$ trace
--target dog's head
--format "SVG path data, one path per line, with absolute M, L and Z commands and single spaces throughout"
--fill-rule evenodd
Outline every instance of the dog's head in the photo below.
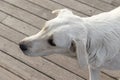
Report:
M 87 60 L 86 59 L 86 47 L 87 35 L 87 31 L 84 25 L 83 24 L 82 18 L 79 17 L 73 14 L 70 10 L 66 9 L 60 9 L 62 10 L 57 10 L 53 11 L 53 13 L 57 13 L 57 17 L 53 19 L 46 22 L 45 25 L 40 32 L 32 36 L 26 38 L 21 41 L 19 45 L 24 54 L 31 56 L 44 56 L 56 53 L 59 54 L 61 54 L 73 56 L 77 55 L 78 59 L 82 61 L 83 61 L 83 65 L 86 64 Z

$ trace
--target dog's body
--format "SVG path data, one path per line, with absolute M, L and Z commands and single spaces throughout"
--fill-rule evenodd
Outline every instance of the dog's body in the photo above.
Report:
M 82 18 L 75 15 L 69 10 L 67 9 L 57 10 L 52 13 L 58 13 L 58 16 L 55 18 L 47 22 L 44 28 L 37 34 L 27 38 L 23 39 L 20 43 L 20 47 L 26 55 L 33 56 L 43 56 L 48 55 L 53 53 L 57 53 L 72 56 L 76 56 L 78 60 L 81 67 L 83 67 L 88 66 L 90 74 L 90 80 L 99 80 L 99 73 L 101 68 L 117 70 L 120 70 L 120 25 L 120 7 L 118 8 L 113 10 L 109 12 L 101 13 L 101 14 L 90 17 Z
M 115 65 L 119 64 L 120 64 L 120 60 L 117 58 L 120 58 L 120 7 L 110 12 L 101 13 L 101 14 L 90 17 L 85 19 L 85 26 L 87 27 L 88 33 L 88 44 L 90 44 L 90 45 L 87 50 L 88 54 L 90 53 L 89 58 L 89 63 L 91 64 L 93 58 L 90 58 L 94 56 L 94 58 L 96 57 L 101 59 L 98 59 L 97 66 L 100 66 L 101 64 L 105 64 L 100 67 L 104 66 L 102 67 L 109 69 L 118 69 L 116 68 L 120 69 L 120 65 L 118 66 Z M 114 65 L 115 66 L 112 66 L 110 65 Z M 98 56 L 103 56 L 101 57 Z

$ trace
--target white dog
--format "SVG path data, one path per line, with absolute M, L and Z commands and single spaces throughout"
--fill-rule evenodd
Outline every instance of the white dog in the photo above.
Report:
M 53 13 L 57 13 L 58 14 L 56 18 L 53 19 L 46 22 L 45 25 L 40 32 L 32 36 L 26 38 L 21 41 L 19 45 L 24 54 L 31 56 L 44 56 L 49 55 L 55 53 L 60 54 L 77 57 L 79 63 L 81 68 L 86 67 L 86 66 L 89 68 L 90 78 L 89 80 L 99 80 L 99 73 L 101 68 L 109 69 L 118 70 L 120 69 L 120 7 L 109 12 L 102 13 L 91 17 L 80 17 L 73 14 L 70 10 L 66 9 L 62 9 L 53 11 Z

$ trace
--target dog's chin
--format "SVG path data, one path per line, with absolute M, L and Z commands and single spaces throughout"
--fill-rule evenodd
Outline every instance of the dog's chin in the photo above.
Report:
M 52 54 L 54 53 L 48 53 L 42 52 L 38 53 L 32 52 L 26 52 L 28 51 L 24 52 L 23 51 L 24 55 L 32 57 L 38 57 L 38 56 L 42 57 L 47 56 Z
M 33 53 L 32 53 L 28 51 L 23 51 L 23 54 L 27 56 L 34 57 Z
M 33 54 L 32 56 L 31 53 L 26 51 L 22 53 L 27 56 L 31 56 L 32 58 Z

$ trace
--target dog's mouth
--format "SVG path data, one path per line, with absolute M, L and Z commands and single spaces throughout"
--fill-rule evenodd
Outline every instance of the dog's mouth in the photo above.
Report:
M 34 57 L 41 56 L 41 57 L 50 55 L 55 54 L 64 54 L 68 53 L 68 51 L 63 49 L 52 49 L 48 50 L 41 51 L 35 52 L 33 52 L 29 50 L 27 51 L 23 51 L 24 54 L 28 56 Z

